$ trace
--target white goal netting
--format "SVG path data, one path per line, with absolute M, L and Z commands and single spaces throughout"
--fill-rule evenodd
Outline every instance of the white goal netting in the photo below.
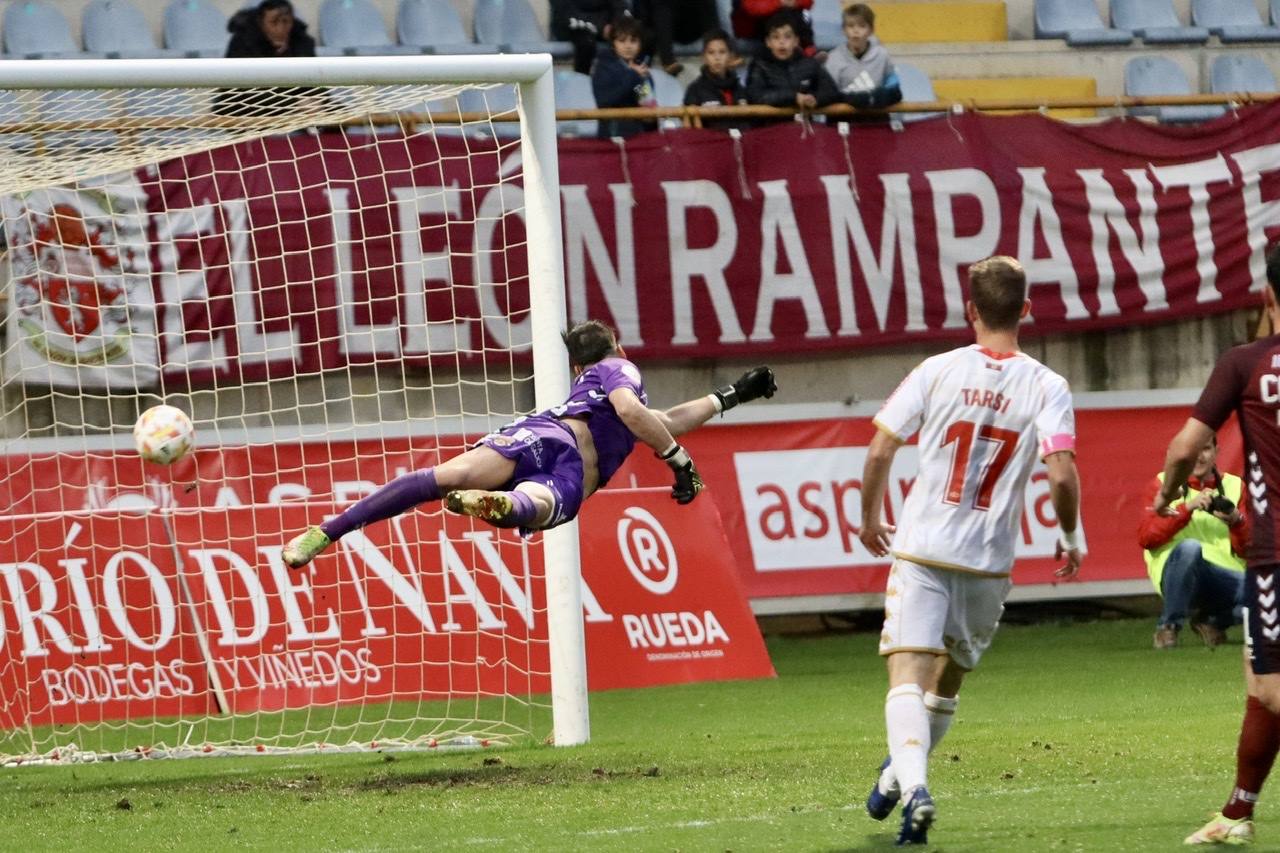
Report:
M 511 84 L 16 90 L 0 92 L 0 189 L 5 247 L 0 382 L 0 762 L 297 749 L 429 747 L 542 738 L 550 732 L 547 624 L 540 544 L 444 515 L 436 503 L 352 534 L 303 571 L 289 571 L 278 556 L 282 541 L 405 471 L 429 466 L 534 406 L 524 180 L 519 124 L 492 120 L 515 109 L 519 89 Z M 140 461 L 129 434 L 139 413 L 160 402 L 181 408 L 195 421 L 196 451 L 167 468 Z M 437 122 L 434 116 L 462 109 L 476 120 Z

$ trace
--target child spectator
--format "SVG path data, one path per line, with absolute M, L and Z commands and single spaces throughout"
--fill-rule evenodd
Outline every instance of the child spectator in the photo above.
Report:
M 592 85 L 598 108 L 656 107 L 653 84 L 646 58 L 640 56 L 644 33 L 641 24 L 632 17 L 621 17 L 610 25 L 610 44 L 600 48 L 592 74 Z M 637 119 L 609 119 L 598 121 L 598 134 L 600 138 L 625 137 L 656 128 L 656 122 Z
M 779 14 L 769 20 L 765 29 L 765 48 L 751 65 L 746 90 L 748 101 L 753 104 L 781 107 L 795 106 L 806 111 L 841 101 L 840 94 L 830 76 L 818 61 L 801 53 L 799 38 L 794 30 L 789 15 Z
M 848 43 L 831 51 L 826 62 L 826 69 L 847 102 L 857 108 L 883 108 L 899 103 L 902 99 L 899 81 L 887 51 L 877 40 L 873 41 L 875 14 L 865 3 L 854 3 L 843 10 L 843 30 Z
M 714 29 L 703 35 L 703 66 L 700 74 L 686 89 L 684 103 L 690 106 L 738 105 L 746 102 L 745 89 L 734 66 L 734 55 L 729 34 L 719 29 Z M 721 129 L 747 126 L 749 122 L 742 119 L 726 118 L 722 119 L 703 120 L 703 127 Z
M 598 43 L 608 39 L 608 23 L 628 14 L 626 0 L 551 0 L 551 31 L 554 39 L 572 42 L 574 46 L 574 70 L 579 73 L 589 73 L 597 53 Z
M 808 10 L 812 8 L 815 0 L 734 0 L 731 16 L 734 33 L 737 37 L 761 42 L 766 36 L 766 25 L 775 15 L 783 15 L 789 20 L 805 55 L 813 56 L 816 52 Z

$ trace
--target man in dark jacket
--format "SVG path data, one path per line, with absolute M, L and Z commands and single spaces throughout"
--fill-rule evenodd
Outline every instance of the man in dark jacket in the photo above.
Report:
M 700 75 L 686 89 L 684 103 L 690 106 L 738 105 L 746 103 L 745 88 L 733 66 L 734 55 L 729 34 L 716 28 L 703 36 L 703 64 Z M 719 119 L 708 119 L 704 117 L 702 123 L 704 128 L 727 129 L 749 126 L 749 120 L 729 118 Z
M 228 29 L 231 34 L 226 53 L 227 58 L 288 57 L 315 57 L 315 40 L 307 32 L 307 25 L 295 17 L 290 0 L 263 0 L 256 6 L 240 10 L 228 21 Z M 214 96 L 213 112 L 221 115 L 259 117 L 283 115 L 301 108 L 301 100 L 319 102 L 323 97 L 321 90 L 309 87 L 273 87 L 235 90 L 219 90 Z
M 766 25 L 765 48 L 751 66 L 747 84 L 747 98 L 752 104 L 782 107 L 794 106 L 804 110 L 810 110 L 838 102 L 841 96 L 833 80 L 818 61 L 800 52 L 800 41 L 788 17 L 780 14 L 772 17 Z
M 610 36 L 609 23 L 628 14 L 626 0 L 551 0 L 551 32 L 555 39 L 572 42 L 574 46 L 574 70 L 579 73 L 590 73 L 600 41 L 606 41 Z

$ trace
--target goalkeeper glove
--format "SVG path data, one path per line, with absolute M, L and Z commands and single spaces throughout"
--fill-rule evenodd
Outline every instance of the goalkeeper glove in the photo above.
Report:
M 657 454 L 672 470 L 675 482 L 672 488 L 671 497 L 681 505 L 689 504 L 703 488 L 703 482 L 690 457 L 683 447 L 673 441 L 670 447 L 662 453 Z
M 775 378 L 772 370 L 766 366 L 759 366 L 748 371 L 732 384 L 716 389 L 713 393 L 720 403 L 721 411 L 726 411 L 741 403 L 746 403 L 761 397 L 771 398 L 777 390 Z

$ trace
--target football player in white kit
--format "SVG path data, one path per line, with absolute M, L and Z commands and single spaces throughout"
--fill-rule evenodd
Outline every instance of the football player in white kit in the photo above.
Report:
M 898 845 L 924 843 L 937 810 L 926 786 L 927 758 L 953 720 L 961 682 L 990 644 L 1003 611 L 1023 509 L 1025 486 L 1037 457 L 1047 464 L 1051 500 L 1061 528 L 1055 556 L 1066 561 L 1055 574 L 1063 579 L 1076 575 L 1082 559 L 1072 397 L 1065 379 L 1018 350 L 1018 324 L 1030 309 L 1023 269 L 1013 257 L 995 256 L 972 265 L 966 315 L 976 334 L 976 343 L 925 360 L 906 377 L 880 410 L 863 472 L 861 541 L 875 556 L 894 556 L 885 597 L 885 620 L 879 647 L 888 664 L 889 688 L 885 708 L 889 755 L 867 801 L 868 813 L 882 821 L 901 798 L 905 802 Z M 919 469 L 896 528 L 881 519 L 891 462 L 899 446 L 919 432 Z

